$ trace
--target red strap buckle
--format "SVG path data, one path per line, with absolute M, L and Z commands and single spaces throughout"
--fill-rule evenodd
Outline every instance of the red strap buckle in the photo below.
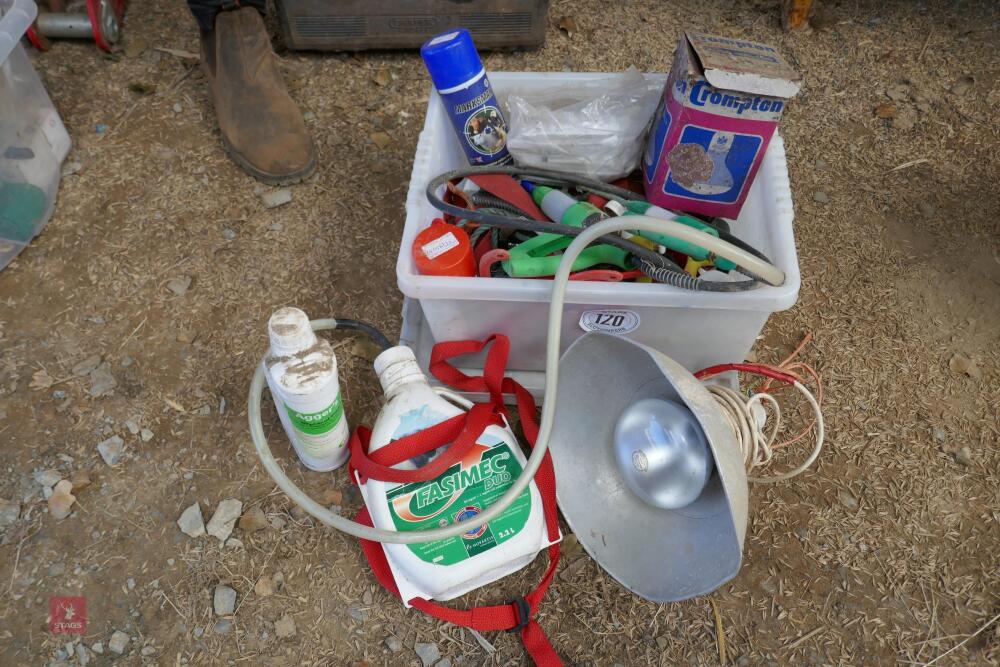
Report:
M 512 633 L 518 633 L 528 625 L 531 621 L 531 607 L 525 597 L 521 596 L 507 602 L 515 608 L 517 624 L 506 631 Z

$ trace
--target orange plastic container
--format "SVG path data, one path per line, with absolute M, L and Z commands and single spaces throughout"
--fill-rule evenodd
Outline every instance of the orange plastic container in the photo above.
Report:
M 412 245 L 412 253 L 418 272 L 423 275 L 472 277 L 476 275 L 475 261 L 469 237 L 463 229 L 446 223 L 441 219 L 435 219 L 428 228 L 418 233 Z

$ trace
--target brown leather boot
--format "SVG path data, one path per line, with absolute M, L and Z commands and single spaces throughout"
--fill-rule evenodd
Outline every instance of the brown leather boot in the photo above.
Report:
M 286 90 L 272 51 L 269 37 L 261 16 L 256 9 L 249 7 L 217 14 L 214 32 L 201 33 L 202 63 L 208 77 L 224 145 L 231 158 L 249 174 L 270 185 L 285 185 L 301 181 L 312 174 L 316 165 L 315 149 L 301 114 Z

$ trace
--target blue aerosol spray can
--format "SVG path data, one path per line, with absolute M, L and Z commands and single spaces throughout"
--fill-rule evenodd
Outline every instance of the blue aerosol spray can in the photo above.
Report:
M 421 54 L 470 164 L 474 166 L 507 164 L 512 160 L 507 148 L 507 125 L 471 36 L 466 29 L 457 29 L 436 36 L 422 46 Z

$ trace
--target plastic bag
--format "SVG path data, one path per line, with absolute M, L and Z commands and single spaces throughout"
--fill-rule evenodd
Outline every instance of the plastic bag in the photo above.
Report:
M 664 86 L 662 79 L 658 82 L 646 77 L 634 67 L 612 78 L 555 85 L 542 91 L 519 91 L 510 93 L 507 99 L 509 111 L 508 149 L 520 166 L 543 168 L 571 172 L 606 181 L 626 176 L 637 167 L 645 136 Z

